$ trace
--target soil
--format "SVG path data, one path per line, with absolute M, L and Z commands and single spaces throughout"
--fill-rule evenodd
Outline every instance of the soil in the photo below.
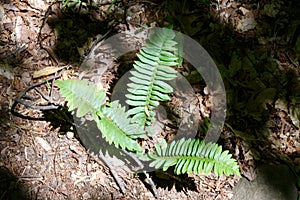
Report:
M 228 150 L 239 163 L 242 176 L 250 180 L 255 180 L 255 169 L 258 163 L 286 164 L 295 175 L 299 174 L 300 166 L 300 145 L 299 120 L 296 107 L 300 105 L 299 66 L 299 24 L 291 22 L 287 27 L 278 22 L 277 37 L 264 30 L 269 30 L 272 19 L 282 19 L 279 11 L 294 6 L 294 1 L 286 5 L 280 1 L 274 3 L 250 1 L 212 1 L 208 4 L 197 2 L 183 4 L 178 1 L 117 1 L 113 4 L 109 1 L 88 1 L 96 7 L 88 6 L 84 3 L 63 9 L 63 2 L 53 0 L 27 1 L 5 0 L 0 2 L 0 124 L 0 199 L 155 199 L 149 183 L 143 174 L 128 173 L 120 167 L 114 169 L 124 184 L 125 190 L 123 194 L 114 178 L 111 169 L 96 156 L 87 150 L 69 122 L 72 116 L 67 110 L 56 88 L 52 86 L 53 77 L 64 78 L 78 78 L 86 57 L 94 51 L 94 45 L 117 33 L 139 30 L 143 25 L 164 27 L 173 24 L 175 29 L 189 35 L 199 42 L 210 54 L 220 68 L 221 73 L 230 72 L 225 75 L 225 86 L 228 90 L 228 116 L 218 143 Z M 234 189 L 241 177 L 236 176 L 194 175 L 175 176 L 171 171 L 166 172 L 159 171 L 149 173 L 156 186 L 160 199 L 232 199 Z M 122 56 L 118 61 L 108 58 L 101 60 L 104 67 L 91 73 L 94 81 L 100 81 L 109 95 L 117 81 L 131 64 L 135 54 Z M 209 94 L 205 90 L 205 84 L 197 75 L 194 77 L 192 68 L 186 63 L 182 72 L 191 83 L 196 95 L 190 106 L 197 106 L 200 111 L 202 128 L 197 135 L 202 139 L 205 135 L 205 119 L 210 117 L 211 105 Z M 261 67 L 254 70 L 258 78 L 254 80 L 248 79 L 253 70 L 239 75 L 249 65 L 242 56 L 245 51 L 250 56 L 267 55 L 254 61 L 259 65 L 274 63 L 265 68 Z M 188 103 L 174 95 L 170 104 L 175 109 Z M 253 83 L 259 85 L 261 79 L 266 86 L 254 95 Z M 296 20 L 297 12 L 294 10 L 287 13 L 290 20 Z M 50 105 L 61 105 L 48 110 L 43 110 L 48 102 L 56 102 Z M 270 70 L 276 80 L 259 78 L 268 75 Z M 24 95 L 20 104 L 20 95 L 28 88 L 32 89 Z M 273 90 L 267 88 L 275 88 L 278 95 L 272 95 Z M 179 121 L 173 120 L 171 124 L 176 127 Z M 165 129 L 166 134 L 172 134 L 172 129 Z M 246 84 L 238 78 L 247 80 Z M 38 70 L 42 75 L 37 75 Z M 288 31 L 282 31 L 285 27 Z

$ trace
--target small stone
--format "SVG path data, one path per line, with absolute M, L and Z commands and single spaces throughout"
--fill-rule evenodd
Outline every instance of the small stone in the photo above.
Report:
M 68 139 L 72 139 L 74 137 L 74 133 L 69 131 L 66 133 Z
M 89 199 L 91 199 L 91 195 L 89 193 L 85 192 L 82 196 L 84 200 Z

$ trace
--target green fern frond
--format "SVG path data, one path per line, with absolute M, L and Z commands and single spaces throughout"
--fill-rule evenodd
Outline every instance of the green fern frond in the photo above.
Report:
M 174 52 L 177 57 L 178 57 L 178 61 L 177 68 L 181 68 L 183 63 L 183 39 L 184 41 L 183 36 L 181 33 L 178 33 L 175 38 L 175 42 L 176 40 L 178 44 L 177 47 L 177 51 Z
M 128 113 L 125 112 L 125 107 L 121 107 L 121 105 L 117 102 L 119 101 L 115 101 L 106 106 L 104 106 L 96 113 L 100 118 L 96 120 L 98 128 L 99 128 L 103 136 L 109 144 L 114 143 L 115 147 L 119 147 L 119 146 L 123 149 L 127 149 L 133 151 L 141 152 L 143 151 L 141 147 L 134 139 L 137 138 L 141 138 L 145 137 L 144 132 L 142 128 L 136 124 L 132 124 L 130 118 L 128 118 Z
M 173 92 L 173 88 L 166 82 L 177 77 L 177 71 L 170 67 L 178 65 L 178 56 L 175 55 L 176 47 L 176 42 L 174 41 L 175 35 L 173 31 L 168 29 L 160 29 L 148 37 L 149 41 L 141 50 L 137 56 L 140 61 L 136 61 L 133 65 L 135 69 L 131 71 L 130 83 L 128 85 L 128 90 L 130 94 L 126 95 L 127 99 L 126 103 L 134 108 L 129 110 L 129 114 L 133 116 L 132 121 L 142 126 L 150 125 L 154 120 L 155 114 L 153 110 L 155 107 L 159 105 L 159 101 L 167 101 L 171 98 L 166 94 Z
M 70 79 L 62 81 L 57 80 L 55 81 L 56 85 L 60 88 L 60 93 L 66 100 L 68 102 L 67 105 L 69 107 L 69 111 L 73 111 L 78 107 L 76 115 L 77 117 L 81 117 L 91 111 L 92 113 L 97 111 L 104 102 L 106 95 L 105 91 L 103 90 L 98 90 L 96 86 L 97 85 L 89 85 L 87 80 L 75 80 Z
M 213 171 L 217 176 L 222 174 L 229 175 L 233 174 L 240 175 L 239 167 L 235 159 L 231 158 L 231 156 L 228 151 L 222 151 L 222 147 L 212 143 L 206 143 L 197 139 L 190 139 L 186 140 L 183 138 L 179 140 L 172 142 L 168 145 L 164 139 L 161 146 L 155 144 L 155 153 L 148 153 L 148 156 L 153 160 L 150 164 L 150 167 L 153 167 L 157 169 L 162 167 L 164 171 L 175 164 L 175 173 L 178 174 L 189 173 L 199 174 L 203 173 L 208 174 Z

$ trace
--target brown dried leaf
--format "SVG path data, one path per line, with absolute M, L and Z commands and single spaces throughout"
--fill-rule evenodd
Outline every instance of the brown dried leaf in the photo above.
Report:
M 35 137 L 35 142 L 36 142 L 47 152 L 52 150 L 52 148 L 48 142 L 44 139 L 40 137 Z
M 62 67 L 46 67 L 40 70 L 34 72 L 33 74 L 33 78 L 40 78 L 40 77 L 49 75 L 53 74 L 62 69 L 66 67 L 64 66 Z

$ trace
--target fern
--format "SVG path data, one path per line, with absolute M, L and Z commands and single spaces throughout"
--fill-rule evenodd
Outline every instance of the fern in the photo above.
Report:
M 222 151 L 222 147 L 215 144 L 193 139 L 174 141 L 168 145 L 164 139 L 161 145 L 155 144 L 154 152 L 149 152 L 145 154 L 142 148 L 135 139 L 146 137 L 146 131 L 155 119 L 155 115 L 154 108 L 159 105 L 159 101 L 166 101 L 170 100 L 169 94 L 174 90 L 167 82 L 177 77 L 177 71 L 169 66 L 181 65 L 180 55 L 182 54 L 182 49 L 178 49 L 174 32 L 168 29 L 160 29 L 150 36 L 148 42 L 138 55 L 139 61 L 134 62 L 134 70 L 131 71 L 130 83 L 128 85 L 127 104 L 132 107 L 126 112 L 124 107 L 121 106 L 118 101 L 104 104 L 105 96 L 104 90 L 97 90 L 96 85 L 88 85 L 87 81 L 76 80 L 55 81 L 59 87 L 61 95 L 68 101 L 69 110 L 72 111 L 77 108 L 77 117 L 81 117 L 91 111 L 103 138 L 110 144 L 114 144 L 117 147 L 127 151 L 135 152 L 137 157 L 144 161 L 150 161 L 150 167 L 167 169 L 172 166 L 175 166 L 175 174 L 189 173 L 199 174 L 202 173 L 209 174 L 212 170 L 217 175 L 225 174 L 226 175 L 235 174 L 240 175 L 238 164 L 227 151 Z
M 159 101 L 167 101 L 171 99 L 167 94 L 172 92 L 173 88 L 166 82 L 177 77 L 177 71 L 170 67 L 178 64 L 178 58 L 175 54 L 176 49 L 175 45 L 178 44 L 173 40 L 175 36 L 174 31 L 167 29 L 159 29 L 156 33 L 149 36 L 149 42 L 142 48 L 137 56 L 140 61 L 135 61 L 133 65 L 134 69 L 131 73 L 130 82 L 128 85 L 128 90 L 130 94 L 126 95 L 127 99 L 126 103 L 134 108 L 129 110 L 129 114 L 133 116 L 132 121 L 142 126 L 151 125 L 155 118 L 154 108 L 159 105 Z
M 129 118 L 128 120 L 128 115 L 125 111 L 125 107 L 121 107 L 121 105 L 117 102 L 119 101 L 115 101 L 106 106 L 104 106 L 96 113 L 101 118 L 96 121 L 97 125 L 101 132 L 103 136 L 109 144 L 114 143 L 115 147 L 119 147 L 119 146 L 123 149 L 127 149 L 131 151 L 141 152 L 143 151 L 141 147 L 133 138 L 143 137 L 145 136 L 142 128 L 135 124 L 131 124 Z
M 81 117 L 88 113 L 88 112 L 92 112 L 92 114 L 96 112 L 104 102 L 106 95 L 105 91 L 103 90 L 98 90 L 96 86 L 97 85 L 88 85 L 88 82 L 85 80 L 75 80 L 67 79 L 69 80 L 60 81 L 56 80 L 55 82 L 60 89 L 60 94 L 68 101 L 67 106 L 69 107 L 69 111 L 73 111 L 78 107 L 76 115 L 77 117 Z
M 186 140 L 183 138 L 179 140 L 172 142 L 168 145 L 164 139 L 161 146 L 155 144 L 155 153 L 150 152 L 148 155 L 151 160 L 150 167 L 158 168 L 163 167 L 164 171 L 175 164 L 175 174 L 181 174 L 186 173 L 191 174 L 192 172 L 195 174 L 199 174 L 203 173 L 208 174 L 213 170 L 216 175 L 220 175 L 224 174 L 228 176 L 232 174 L 240 175 L 239 171 L 239 167 L 237 163 L 231 156 L 227 151 L 222 151 L 222 147 L 212 143 L 206 143 L 197 139 L 190 139 Z
M 60 94 L 65 98 L 70 111 L 77 109 L 76 117 L 81 117 L 91 111 L 95 121 L 96 121 L 98 127 L 102 133 L 102 135 L 110 144 L 113 143 L 116 147 L 120 146 L 122 149 L 126 149 L 133 151 L 141 152 L 142 150 L 138 143 L 133 139 L 145 137 L 143 129 L 136 124 L 131 124 L 127 114 L 125 111 L 125 107 L 121 107 L 121 106 L 117 101 L 113 102 L 109 105 L 102 105 L 105 98 L 105 91 L 103 90 L 98 91 L 95 85 L 90 86 L 86 80 L 73 80 L 69 79 L 64 81 L 54 81 L 60 89 Z M 100 119 L 97 117 L 99 115 Z

